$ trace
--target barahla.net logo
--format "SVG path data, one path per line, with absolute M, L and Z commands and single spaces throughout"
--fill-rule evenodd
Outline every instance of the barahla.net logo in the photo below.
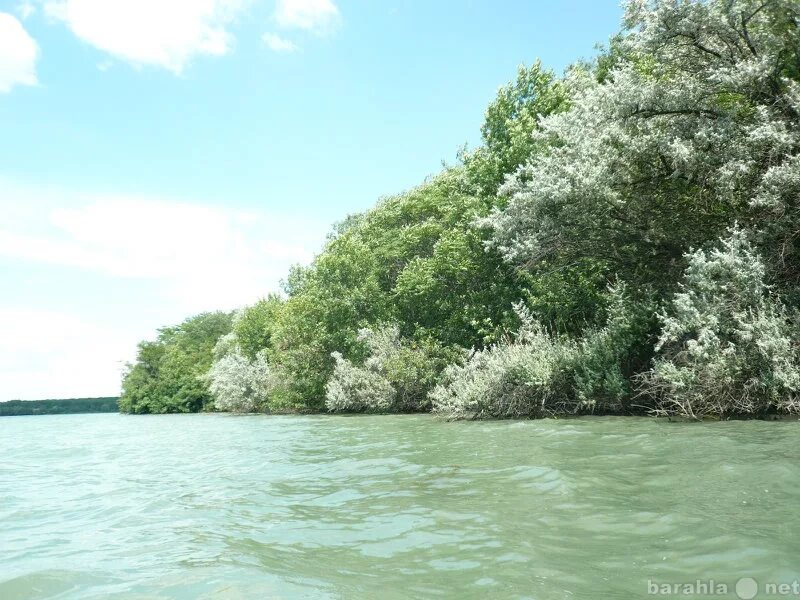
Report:
M 741 600 L 752 600 L 758 597 L 766 598 L 789 597 L 795 597 L 800 598 L 800 580 L 789 582 L 760 582 L 750 577 L 741 577 L 733 585 L 711 579 L 705 580 L 696 580 L 692 582 L 667 583 L 648 580 L 647 587 L 648 595 L 653 596 L 673 597 L 724 596 L 737 598 Z

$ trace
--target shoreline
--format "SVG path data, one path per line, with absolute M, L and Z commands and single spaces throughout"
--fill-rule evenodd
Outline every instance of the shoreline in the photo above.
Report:
M 790 414 L 771 414 L 762 416 L 742 415 L 735 415 L 724 417 L 708 417 L 693 419 L 677 415 L 654 415 L 630 413 L 605 413 L 563 414 L 529 418 L 521 417 L 513 417 L 501 418 L 494 417 L 482 418 L 453 418 L 424 411 L 412 412 L 349 412 L 295 411 L 287 410 L 268 412 L 238 412 L 216 411 L 149 413 L 116 413 L 125 416 L 140 417 L 174 415 L 225 415 L 233 417 L 274 416 L 315 416 L 355 418 L 362 417 L 409 416 L 427 416 L 443 422 L 463 422 L 540 421 L 588 419 L 600 418 L 650 420 L 663 421 L 677 423 L 694 423 L 740 421 L 760 421 L 764 422 L 785 421 L 800 421 L 800 415 Z

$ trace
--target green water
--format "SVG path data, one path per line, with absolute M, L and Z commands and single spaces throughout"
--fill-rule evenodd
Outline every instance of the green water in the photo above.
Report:
M 704 424 L 676 424 L 645 419 L 603 418 L 525 422 L 446 423 L 427 416 L 332 417 L 191 415 L 137 417 L 102 414 L 5 418 L 0 425 L 0 599 L 67 598 L 518 598 L 561 599 L 650 598 L 648 583 L 680 583 L 711 579 L 729 585 L 729 597 L 738 578 L 753 577 L 759 584 L 792 582 L 800 576 L 800 422 L 739 422 Z

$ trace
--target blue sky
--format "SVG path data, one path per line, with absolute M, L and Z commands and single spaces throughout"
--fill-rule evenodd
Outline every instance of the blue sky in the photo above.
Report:
M 441 0 L 0 0 L 0 365 L 0 399 L 118 394 L 121 366 L 134 355 L 137 340 L 153 337 L 156 328 L 203 310 L 235 308 L 277 289 L 290 264 L 309 262 L 333 222 L 373 204 L 380 197 L 411 187 L 454 159 L 459 146 L 477 144 L 483 111 L 499 86 L 514 77 L 517 66 L 537 59 L 559 72 L 576 59 L 592 57 L 595 42 L 604 42 L 618 27 L 621 10 L 614 0 L 515 1 Z

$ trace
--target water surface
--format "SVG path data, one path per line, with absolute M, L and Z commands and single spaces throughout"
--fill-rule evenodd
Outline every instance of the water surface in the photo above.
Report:
M 100 414 L 3 418 L 0 423 L 0 599 L 4 600 L 49 598 L 90 599 L 111 598 L 446 598 L 625 599 L 652 597 L 648 585 L 713 579 L 733 587 L 739 577 L 788 584 L 800 577 L 800 422 L 677 424 L 647 419 L 599 418 L 521 422 L 448 423 L 426 416 L 237 416 L 222 415 L 128 416 Z

